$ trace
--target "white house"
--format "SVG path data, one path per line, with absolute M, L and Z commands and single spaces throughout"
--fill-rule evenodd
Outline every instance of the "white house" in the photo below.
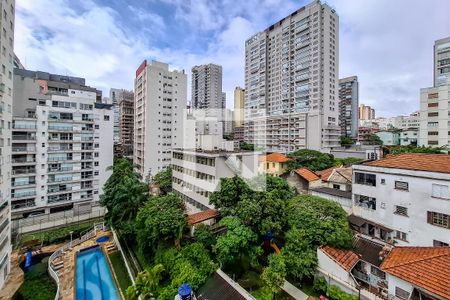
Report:
M 353 166 L 353 180 L 352 191 L 353 208 L 349 220 L 353 228 L 366 236 L 403 246 L 448 246 L 450 242 L 450 155 L 440 154 L 401 154 L 399 155 L 390 155 L 384 159 Z

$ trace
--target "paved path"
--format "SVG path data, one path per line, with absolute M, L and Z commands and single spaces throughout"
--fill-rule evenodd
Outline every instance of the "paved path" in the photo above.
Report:
M 281 288 L 288 294 L 297 300 L 307 300 L 309 296 L 299 289 L 287 281 L 285 281 L 283 286 Z

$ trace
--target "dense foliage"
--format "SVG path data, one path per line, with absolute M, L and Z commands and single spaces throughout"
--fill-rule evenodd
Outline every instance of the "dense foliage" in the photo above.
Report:
M 254 145 L 249 143 L 243 142 L 241 142 L 240 145 L 240 149 L 243 150 L 254 151 L 255 149 Z
M 328 285 L 326 279 L 323 277 L 319 276 L 314 279 L 314 285 L 313 287 L 316 292 L 325 295 L 327 295 L 329 299 L 336 300 L 357 300 L 358 298 L 359 297 L 348 294 L 343 291 L 338 287 L 335 285 Z
M 440 148 L 427 147 L 423 146 L 419 147 L 408 145 L 410 146 L 399 146 L 389 147 L 389 153 L 392 154 L 413 153 L 420 153 L 437 154 L 441 154 L 446 149 Z
M 153 181 L 159 185 L 159 187 L 161 195 L 165 195 L 172 191 L 172 169 L 170 168 L 166 168 L 154 175 Z
M 345 158 L 336 158 L 335 161 L 335 166 L 341 166 L 348 167 L 354 164 L 360 163 L 360 162 L 364 161 L 364 159 L 353 157 L 349 157 Z
M 149 201 L 139 211 L 136 218 L 135 227 L 137 235 L 137 241 L 141 250 L 155 250 L 159 241 L 166 240 L 173 240 L 177 245 L 181 237 L 183 231 L 186 225 L 186 217 L 184 213 L 184 203 L 179 197 L 173 194 L 167 194 L 169 195 L 151 197 Z
M 107 208 L 107 212 L 104 220 L 115 228 L 130 231 L 132 230 L 133 224 L 139 209 L 148 198 L 148 187 L 139 180 L 139 175 L 134 171 L 132 163 L 127 158 L 123 158 L 115 161 L 114 165 L 109 169 L 112 169 L 112 174 L 106 182 L 103 189 L 104 193 L 100 198 L 100 203 Z
M 340 138 L 340 142 L 341 146 L 350 146 L 354 144 L 354 140 L 351 137 L 347 136 L 341 136 Z
M 285 278 L 287 274 L 285 261 L 282 255 L 275 254 L 271 254 L 268 258 L 268 266 L 264 270 L 261 276 L 261 278 L 267 287 L 274 293 L 278 293 L 280 290 L 280 288 L 284 283 Z
M 333 155 L 327 153 L 323 153 L 319 151 L 306 149 L 303 149 L 296 151 L 289 154 L 288 157 L 292 159 L 287 162 L 287 170 L 295 170 L 302 167 L 305 167 L 313 171 L 317 171 L 329 168 L 334 165 L 334 159 Z
M 367 136 L 366 139 L 365 143 L 371 145 L 383 145 L 383 142 L 379 136 L 375 134 L 371 134 Z

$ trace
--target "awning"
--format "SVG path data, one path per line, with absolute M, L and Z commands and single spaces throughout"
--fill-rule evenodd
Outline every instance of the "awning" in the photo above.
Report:
M 360 217 L 352 214 L 353 215 L 348 216 L 348 220 L 353 226 L 360 227 L 365 224 L 365 223 L 370 224 L 383 230 L 389 233 L 390 232 L 394 231 L 393 230 L 385 226 Z

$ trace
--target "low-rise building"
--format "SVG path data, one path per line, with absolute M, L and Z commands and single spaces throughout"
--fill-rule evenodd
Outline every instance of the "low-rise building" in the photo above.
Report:
M 283 174 L 287 171 L 287 164 L 286 164 L 290 159 L 284 154 L 275 152 L 270 154 L 262 156 L 259 159 L 259 173 L 267 174 L 275 176 L 279 176 Z
M 372 127 L 362 127 L 362 126 L 358 128 L 358 141 L 363 144 L 365 144 L 369 143 L 369 137 L 372 135 L 376 134 L 379 130 L 378 128 Z
M 411 145 L 413 146 L 417 146 L 418 142 L 418 137 L 419 129 L 416 127 L 411 127 L 413 128 L 408 128 L 401 131 L 400 136 L 400 145 L 403 146 L 407 146 Z
M 348 218 L 353 228 L 368 237 L 398 245 L 411 246 L 437 246 L 450 244 L 450 155 L 440 154 L 400 154 L 398 155 L 389 155 L 385 159 L 353 165 L 353 183 L 352 187 L 353 199 L 352 215 Z
M 300 168 L 289 173 L 286 173 L 280 176 L 286 179 L 287 183 L 292 187 L 295 188 L 298 193 L 304 194 L 308 194 L 312 188 L 321 186 L 321 180 L 319 176 L 315 173 L 307 168 Z
M 384 146 L 389 146 L 400 145 L 400 133 L 397 131 L 380 131 L 376 133 L 375 133 L 380 139 L 383 143 Z

